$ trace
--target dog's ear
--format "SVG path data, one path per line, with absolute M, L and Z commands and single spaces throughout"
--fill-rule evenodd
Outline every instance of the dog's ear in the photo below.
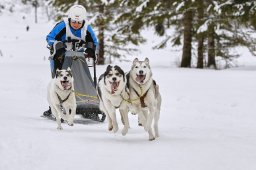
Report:
M 112 67 L 111 65 L 108 65 L 105 72 L 104 73 L 104 83 L 106 86 L 106 77 L 110 71 Z
M 139 61 L 138 58 L 136 58 L 133 60 L 133 64 L 134 64 Z
M 113 67 L 111 65 L 108 65 L 106 70 L 109 70 Z
M 56 79 L 59 75 L 60 73 L 60 70 L 57 68 L 55 75 Z
M 125 80 L 125 74 L 121 67 L 120 67 L 116 65 L 114 66 L 115 70 L 117 70 L 123 77 L 124 82 Z
M 72 77 L 72 75 L 71 68 L 69 66 L 66 71 L 67 71 L 70 76 Z
M 104 74 L 106 76 L 110 71 L 112 67 L 111 65 L 108 65 Z
M 146 57 L 144 61 L 149 65 L 149 59 L 147 58 Z

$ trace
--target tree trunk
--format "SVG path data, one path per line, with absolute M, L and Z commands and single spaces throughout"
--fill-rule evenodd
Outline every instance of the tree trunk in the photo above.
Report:
M 191 67 L 191 52 L 192 32 L 192 26 L 193 12 L 191 10 L 187 10 L 184 14 L 183 23 L 184 29 L 183 33 L 184 37 L 183 44 L 183 52 L 182 56 L 181 67 Z
M 203 63 L 204 59 L 204 33 L 199 33 L 197 37 L 198 45 L 198 55 L 197 68 L 203 68 L 204 66 L 204 61 Z M 204 13 L 204 0 L 198 0 L 198 4 L 197 9 L 198 15 L 199 25 L 200 27 L 203 23 Z
M 36 3 L 35 10 L 35 23 L 39 22 L 37 20 L 37 9 L 38 7 Z
M 99 37 L 98 35 L 99 41 L 99 50 L 98 63 L 99 65 L 103 65 L 104 63 L 104 17 L 103 19 L 104 11 L 104 5 L 100 5 L 99 10 L 99 11 L 102 16 L 101 15 L 101 20 L 99 24 Z
M 215 35 L 214 29 L 214 25 L 212 24 L 210 24 L 208 28 L 208 62 L 207 67 L 214 67 L 216 70 L 215 54 L 215 40 L 214 33 Z

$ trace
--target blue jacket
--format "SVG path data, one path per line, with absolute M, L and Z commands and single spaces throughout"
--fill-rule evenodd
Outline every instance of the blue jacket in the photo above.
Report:
M 53 45 L 54 41 L 60 41 L 64 42 L 66 39 L 66 25 L 64 21 L 60 21 L 62 22 L 57 23 L 50 33 L 48 34 L 46 38 L 48 45 Z M 93 30 L 92 29 L 90 25 L 88 25 L 87 27 L 86 40 L 84 41 L 89 42 L 93 42 L 95 46 L 98 46 L 98 42 Z M 81 29 L 76 30 L 74 29 L 70 26 L 71 31 L 75 36 L 80 37 L 81 37 Z

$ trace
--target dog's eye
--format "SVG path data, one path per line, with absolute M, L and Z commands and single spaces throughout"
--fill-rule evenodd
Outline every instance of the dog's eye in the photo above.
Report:
M 64 74 L 60 74 L 61 78 L 63 75 Z
M 114 74 L 108 74 L 107 77 L 110 77 Z
M 135 66 L 135 68 L 138 68 L 138 66 Z
M 146 68 L 146 66 L 142 67 L 145 68 Z
M 116 76 L 120 76 L 120 74 L 118 73 L 116 73 Z

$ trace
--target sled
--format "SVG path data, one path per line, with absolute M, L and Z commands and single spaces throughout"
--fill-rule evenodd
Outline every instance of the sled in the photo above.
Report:
M 76 98 L 77 107 L 76 112 L 77 115 L 82 115 L 83 118 L 92 120 L 100 122 L 104 122 L 106 117 L 105 113 L 101 112 L 99 108 L 99 100 L 97 96 L 96 88 L 97 84 L 96 69 L 96 58 L 92 58 L 88 57 L 87 53 L 84 52 L 86 48 L 93 48 L 93 43 L 82 44 L 76 40 L 72 40 L 65 42 L 71 44 L 73 47 L 65 52 L 65 58 L 61 69 L 66 69 L 70 66 L 74 80 L 74 91 Z M 89 67 L 92 71 L 94 75 L 92 79 L 91 73 Z M 78 46 L 78 42 L 79 44 L 81 46 Z

